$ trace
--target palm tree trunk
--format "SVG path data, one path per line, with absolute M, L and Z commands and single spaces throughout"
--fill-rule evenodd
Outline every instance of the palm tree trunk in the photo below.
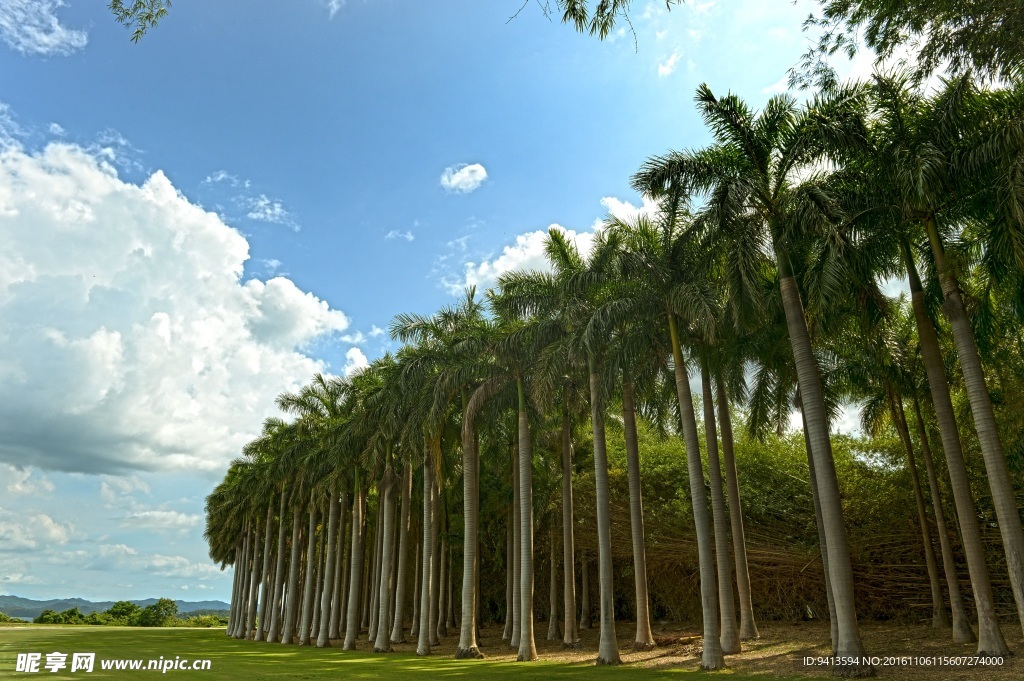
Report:
M 832 655 L 836 654 L 839 634 L 838 629 L 838 622 L 835 610 L 835 603 L 828 568 L 828 558 L 827 539 L 821 515 L 821 509 L 818 494 L 817 478 L 814 460 L 811 450 L 811 445 L 798 389 L 797 394 L 797 401 L 801 415 L 808 467 L 811 492 L 819 543 L 819 547 L 822 563 L 825 568 L 823 572 L 827 604 L 829 615 Z
M 429 642 L 431 646 L 440 646 L 437 624 L 439 608 L 440 586 L 440 561 L 441 557 L 440 544 L 440 528 L 441 524 L 439 482 L 435 473 L 433 489 L 431 491 L 431 508 L 432 518 L 431 522 L 432 536 L 431 571 L 431 587 L 428 620 Z M 438 446 L 436 460 L 440 460 L 440 447 Z
M 399 535 L 398 564 L 397 569 L 395 603 L 393 625 L 390 639 L 391 643 L 405 643 L 404 628 L 405 604 L 407 600 L 409 544 L 412 538 L 410 532 L 412 488 L 413 483 L 411 462 L 405 462 L 402 480 L 401 513 Z
M 561 441 L 562 485 L 562 505 L 563 593 L 564 631 L 563 644 L 567 647 L 575 647 L 579 641 L 576 617 L 575 567 L 574 534 L 574 508 L 572 486 L 572 450 L 571 427 L 568 406 L 563 406 Z
M 951 484 L 955 506 L 955 515 L 958 521 L 974 597 L 978 623 L 978 655 L 1004 655 L 1008 650 L 996 617 L 990 579 L 977 519 L 977 515 L 963 454 L 957 423 L 950 396 L 948 381 L 934 324 L 926 311 L 923 290 L 908 243 L 903 242 L 902 246 L 911 292 L 911 297 L 918 334 L 919 346 L 925 368 Z
M 270 586 L 269 578 L 271 574 L 271 558 L 273 554 L 273 535 L 274 505 L 272 499 L 267 508 L 264 536 L 263 559 L 261 573 L 263 575 L 254 640 L 262 641 L 268 628 L 268 607 L 271 599 L 268 594 Z
M 321 521 L 320 535 L 318 541 L 317 557 L 313 601 L 313 609 L 310 627 L 310 643 L 314 643 L 318 638 L 320 626 L 321 600 L 324 589 L 324 578 L 328 530 L 326 520 L 322 516 Z
M 889 394 L 889 402 L 892 418 L 908 457 L 908 464 L 921 532 L 927 570 L 929 577 L 933 608 L 932 626 L 939 629 L 950 627 L 950 622 L 945 610 L 938 567 L 931 539 L 925 504 L 911 438 L 901 397 Z
M 240 563 L 235 568 L 241 572 L 239 594 L 235 606 L 236 615 L 234 627 L 230 635 L 237 640 L 243 636 L 248 603 L 248 585 L 251 574 L 249 568 L 251 549 L 251 540 L 252 528 L 247 524 L 243 541 L 243 550 Z
M 636 625 L 634 644 L 634 650 L 649 650 L 656 647 L 650 627 L 649 602 L 646 562 L 644 522 L 640 476 L 639 457 L 634 398 L 634 387 L 624 368 L 623 372 L 622 393 L 623 421 L 627 459 L 631 530 L 634 570 Z
M 316 558 L 316 531 L 318 515 L 314 500 L 310 499 L 309 524 L 307 539 L 306 571 L 300 624 L 299 645 L 309 645 L 314 593 Z
M 514 608 L 513 604 L 514 594 L 513 580 L 514 574 L 514 549 L 513 545 L 514 537 L 514 523 L 513 516 L 515 511 L 514 502 L 506 515 L 506 592 L 505 601 L 506 609 L 505 622 L 502 637 L 502 641 L 511 640 L 514 616 Z
M 719 372 L 716 377 L 719 425 L 721 429 L 722 453 L 726 476 L 734 558 L 739 600 L 740 620 L 740 640 L 747 640 L 759 638 L 754 618 L 747 557 L 745 534 L 742 516 L 742 508 L 734 450 L 734 442 L 729 403 L 725 383 L 722 376 Z
M 1024 628 L 1024 532 L 1006 459 L 1000 440 L 994 413 L 973 331 L 963 303 L 956 275 L 947 265 L 943 246 L 938 233 L 934 218 L 928 218 L 925 225 L 944 298 L 943 310 L 951 325 L 958 358 L 964 377 L 979 443 L 982 452 L 1006 559 L 1010 582 L 1017 608 L 1019 624 Z
M 956 570 L 956 564 L 949 535 L 928 436 L 917 395 L 913 399 L 917 428 L 922 448 L 922 453 L 928 479 L 942 558 L 943 569 L 949 594 L 952 615 L 953 641 L 959 643 L 975 642 L 976 638 L 969 622 L 963 601 Z M 955 517 L 956 513 L 954 508 L 954 521 L 958 525 Z
M 285 543 L 286 531 L 285 514 L 287 498 L 282 487 L 280 499 L 276 563 L 274 585 L 272 597 L 272 614 L 267 639 L 268 643 L 279 641 L 281 620 L 279 604 L 282 600 L 285 577 Z
M 332 587 L 331 616 L 328 636 L 331 641 L 341 638 L 341 630 L 344 608 L 345 582 L 347 553 L 345 540 L 348 517 L 348 491 L 346 487 L 342 492 L 340 503 L 338 528 L 337 529 L 337 547 L 334 580 Z
M 452 556 L 454 550 L 450 545 L 448 548 L 448 554 L 446 559 L 448 563 L 448 592 L 451 596 L 447 599 L 446 612 L 446 629 L 455 629 L 458 625 L 454 613 L 454 594 L 453 589 L 454 579 L 453 574 L 454 562 Z
M 838 628 L 837 656 L 843 663 L 835 668 L 835 673 L 846 676 L 860 676 L 874 674 L 873 666 L 864 663 L 864 650 L 860 636 L 856 613 L 853 575 L 827 421 L 823 391 L 818 367 L 812 350 L 799 291 L 786 253 L 780 253 L 778 259 L 780 271 L 780 287 L 802 400 L 804 414 L 814 460 L 823 525 L 828 539 L 828 568 L 835 605 Z
M 330 497 L 327 532 L 327 549 L 324 564 L 324 572 L 323 587 L 321 597 L 320 621 L 316 645 L 321 648 L 328 645 L 329 640 L 331 617 L 331 608 L 334 595 L 333 591 L 338 548 L 338 524 L 340 513 L 340 499 L 336 490 L 332 490 Z
M 421 577 L 417 655 L 425 656 L 430 654 L 429 631 L 429 617 L 431 589 L 431 559 L 433 551 L 432 539 L 434 535 L 431 527 L 432 505 L 432 497 L 434 484 L 433 477 L 433 465 L 429 451 L 425 451 L 423 470 L 423 509 L 422 524 L 423 536 L 422 540 L 423 550 L 421 569 Z
M 480 490 L 477 473 L 481 460 L 476 455 L 476 433 L 468 407 L 463 408 L 462 444 L 462 480 L 463 506 L 465 510 L 462 552 L 462 623 L 459 629 L 459 643 L 455 650 L 456 659 L 477 659 L 483 657 L 476 639 L 476 576 L 478 561 L 477 551 L 479 546 L 479 502 Z
M 379 605 L 377 635 L 374 645 L 374 652 L 384 653 L 393 651 L 390 641 L 390 632 L 388 628 L 388 618 L 391 607 L 390 599 L 391 595 L 390 587 L 392 568 L 392 546 L 394 542 L 394 505 L 395 482 L 393 473 L 389 467 L 385 474 L 383 497 L 383 545 L 379 591 Z
M 420 569 L 421 563 L 420 551 L 421 543 L 418 537 L 414 549 L 415 556 L 413 564 L 414 584 L 412 599 L 413 607 L 411 624 L 410 629 L 410 636 L 417 637 L 419 629 L 419 609 L 421 586 L 421 576 L 422 570 Z M 414 526 L 414 530 L 418 531 L 419 528 Z
M 297 615 L 298 595 L 298 580 L 301 557 L 301 544 L 300 540 L 301 530 L 300 524 L 301 516 L 301 505 L 293 499 L 292 524 L 292 534 L 290 552 L 288 580 L 285 596 L 285 615 L 281 642 L 285 644 L 292 644 L 295 631 L 295 620 Z
M 442 537 L 440 545 L 439 564 L 439 586 L 438 609 L 438 617 L 436 625 L 439 638 L 443 637 L 447 637 L 446 618 L 446 612 L 447 604 L 450 599 L 450 595 L 447 588 L 448 579 L 447 564 L 447 558 L 448 548 L 446 539 Z
M 521 563 L 520 574 L 521 583 L 520 592 L 521 601 L 520 612 L 522 621 L 517 661 L 532 661 L 537 659 L 537 655 L 534 637 L 534 563 L 532 457 L 530 434 L 524 383 L 520 377 L 517 382 L 519 410 L 518 415 L 518 453 L 519 473 L 521 542 L 520 559 Z
M 360 626 L 360 598 L 364 556 L 364 547 L 363 530 L 366 500 L 366 493 L 359 483 L 358 470 L 355 475 L 352 509 L 351 534 L 351 553 L 349 567 L 349 577 L 348 600 L 346 611 L 344 650 L 355 650 Z
M 383 482 L 379 482 L 378 486 L 377 507 L 375 526 L 375 546 L 370 585 L 369 620 L 368 641 L 376 641 L 379 621 L 379 609 L 381 577 L 381 570 L 383 559 L 384 526 L 383 522 L 384 504 Z
M 581 558 L 581 599 L 580 618 L 579 629 L 588 631 L 591 627 L 592 616 L 590 604 L 589 565 L 588 557 L 584 554 Z
M 599 554 L 600 616 L 601 623 L 597 664 L 617 665 L 621 663 L 618 648 L 614 615 L 614 592 L 610 521 L 608 468 L 603 406 L 601 398 L 601 378 L 595 357 L 591 356 L 589 360 L 589 383 L 593 437 L 598 543 Z
M 558 604 L 557 605 L 558 595 L 556 531 L 552 525 L 549 535 L 550 557 L 550 569 L 548 627 L 547 640 L 552 641 L 558 641 L 561 637 L 561 633 L 559 625 Z
M 254 530 L 253 545 L 253 552 L 249 590 L 247 615 L 244 635 L 245 639 L 252 639 L 255 631 L 261 574 L 263 539 L 261 535 L 261 528 L 257 525 Z
M 718 447 L 718 440 L 710 373 L 707 361 L 702 362 L 702 381 L 703 409 L 707 450 L 717 573 L 721 631 L 720 638 L 723 654 L 734 654 L 740 652 L 740 642 L 736 619 L 736 610 L 732 587 L 732 570 L 729 553 L 730 545 L 728 534 L 729 521 L 726 509 Z
M 695 415 L 687 368 L 683 356 L 675 316 L 669 312 L 668 319 L 674 366 L 676 388 L 687 459 L 690 493 L 697 539 L 703 624 L 703 649 L 701 667 L 710 670 L 723 668 L 725 664 L 720 638 L 717 577 L 713 549 L 713 540 L 703 473 Z
M 512 606 L 513 620 L 510 646 L 518 650 L 520 642 L 522 622 L 521 609 L 522 600 L 521 595 L 521 547 L 522 523 L 520 495 L 520 472 L 517 454 L 514 449 L 511 458 L 513 494 L 513 533 L 514 537 L 513 548 L 513 595 Z
M 231 636 L 233 632 L 236 619 L 240 577 L 240 572 L 238 568 L 239 561 L 241 560 L 241 553 L 244 540 L 240 537 L 236 542 L 232 567 L 233 578 L 232 581 L 232 592 L 229 610 L 229 620 L 225 632 L 225 636 Z

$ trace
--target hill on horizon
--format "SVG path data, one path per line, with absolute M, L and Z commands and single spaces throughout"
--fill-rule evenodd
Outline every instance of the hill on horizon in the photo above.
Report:
M 0 595 L 0 611 L 12 617 L 25 618 L 35 618 L 44 610 L 53 610 L 58 612 L 77 607 L 79 611 L 86 615 L 96 611 L 108 610 L 116 601 L 103 601 L 95 602 L 80 598 L 67 598 L 44 600 L 34 600 L 11 595 Z M 228 611 L 229 604 L 219 600 L 191 601 L 175 600 L 180 613 L 191 613 L 197 611 Z M 141 607 L 146 607 L 157 602 L 157 598 L 126 599 Z

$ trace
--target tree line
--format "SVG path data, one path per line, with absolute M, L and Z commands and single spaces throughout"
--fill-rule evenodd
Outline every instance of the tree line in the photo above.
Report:
M 235 566 L 229 635 L 324 646 L 336 638 L 351 650 L 364 627 L 379 653 L 406 639 L 406 620 L 422 655 L 450 628 L 459 628 L 458 658 L 481 658 L 481 546 L 505 531 L 506 620 L 504 635 L 523 661 L 535 659 L 536 513 L 548 502 L 534 494 L 540 459 L 558 456 L 561 537 L 546 539 L 552 569 L 546 618 L 567 646 L 578 644 L 576 578 L 589 579 L 574 550 L 573 452 L 583 426 L 592 456 L 599 626 L 598 664 L 618 664 L 607 429 L 621 430 L 625 446 L 637 649 L 652 647 L 637 421 L 682 440 L 691 520 L 696 546 L 703 633 L 702 668 L 717 669 L 757 633 L 735 452 L 736 427 L 755 438 L 785 431 L 792 417 L 801 422 L 834 654 L 853 661 L 862 656 L 854 571 L 831 433 L 842 404 L 857 404 L 866 433 L 895 432 L 906 455 L 933 604 L 933 622 L 958 642 L 976 640 L 978 653 L 1006 654 L 992 579 L 993 564 L 1006 574 L 1019 625 L 1024 623 L 1024 537 L 1019 510 L 1024 416 L 1014 395 L 1024 374 L 1024 86 L 982 87 L 970 74 L 946 79 L 935 91 L 925 92 L 910 77 L 894 71 L 857 84 L 833 85 L 805 103 L 781 94 L 755 112 L 739 96 L 698 88 L 695 101 L 713 141 L 708 146 L 652 156 L 632 178 L 633 188 L 657 201 L 657 210 L 628 219 L 609 218 L 585 253 L 556 229 L 545 242 L 549 271 L 509 272 L 481 297 L 474 292 L 432 315 L 401 314 L 389 330 L 402 347 L 350 378 L 315 377 L 310 384 L 277 400 L 291 420 L 271 418 L 207 501 L 207 535 L 213 560 Z M 982 523 L 998 526 L 1000 546 L 984 545 Z M 480 506 L 500 488 L 510 492 L 506 507 Z M 835 670 L 844 675 L 870 675 L 870 666 L 853 662 Z M 972 486 L 971 455 L 983 461 L 984 478 Z M 958 554 L 966 564 L 969 590 L 959 589 Z M 908 292 L 886 294 L 885 283 L 908 281 Z

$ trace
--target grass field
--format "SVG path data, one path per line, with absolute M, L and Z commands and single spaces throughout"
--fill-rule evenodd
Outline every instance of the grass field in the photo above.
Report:
M 30 625 L 0 625 L 0 679 L 35 678 L 15 671 L 17 653 L 42 653 L 68 653 L 68 667 L 54 674 L 41 667 L 43 678 L 61 677 L 107 679 L 155 678 L 164 674 L 144 668 L 150 659 L 210 659 L 209 671 L 169 670 L 166 676 L 223 681 L 376 679 L 410 681 L 441 679 L 621 681 L 653 681 L 712 678 L 734 681 L 806 681 L 830 677 L 826 668 L 805 668 L 799 663 L 803 656 L 828 655 L 828 628 L 822 623 L 784 624 L 772 622 L 761 627 L 761 639 L 744 643 L 744 653 L 727 657 L 728 669 L 711 675 L 697 670 L 700 644 L 691 631 L 669 628 L 655 633 L 660 645 L 655 651 L 635 652 L 628 647 L 633 625 L 618 623 L 623 666 L 612 668 L 593 666 L 598 641 L 596 629 L 581 632 L 584 644 L 580 650 L 564 651 L 558 642 L 536 641 L 541 660 L 530 663 L 515 663 L 515 652 L 500 640 L 500 630 L 484 630 L 483 647 L 489 658 L 481 661 L 457 661 L 452 658 L 457 635 L 442 639 L 442 644 L 428 659 L 414 655 L 414 643 L 396 645 L 397 653 L 385 655 L 369 653 L 369 644 L 362 635 L 359 651 L 344 652 L 338 647 L 323 649 L 227 639 L 221 629 L 146 628 Z M 868 651 L 875 655 L 938 655 L 971 656 L 974 646 L 950 644 L 947 633 L 921 625 L 896 625 L 889 623 L 864 623 L 861 631 Z M 915 681 L 1016 681 L 1024 677 L 1024 643 L 1017 628 L 1005 627 L 1011 649 L 1015 651 L 1001 668 L 927 668 L 879 667 L 879 677 Z M 71 653 L 96 653 L 95 670 L 90 674 L 70 671 Z M 142 671 L 101 670 L 102 660 L 142 659 Z
M 53 673 L 41 668 L 44 678 L 59 676 L 80 677 L 84 672 L 70 673 L 70 654 L 76 652 L 96 652 L 95 671 L 83 677 L 89 679 L 151 678 L 161 674 L 157 671 L 104 671 L 100 669 L 101 659 L 146 659 L 168 658 L 210 659 L 210 671 L 169 670 L 167 677 L 255 681 L 265 680 L 372 679 L 493 679 L 512 678 L 525 680 L 572 679 L 591 681 L 628 681 L 676 679 L 692 677 L 697 671 L 693 663 L 661 669 L 628 665 L 615 668 L 599 668 L 585 662 L 558 662 L 543 660 L 526 664 L 503 659 L 476 661 L 456 661 L 449 655 L 438 654 L 425 658 L 404 652 L 387 655 L 305 647 L 273 645 L 227 639 L 221 630 L 199 629 L 157 629 L 74 626 L 0 626 L 0 678 L 31 678 L 35 675 L 15 672 L 16 655 L 21 652 L 38 652 L 44 654 L 55 651 L 68 654 L 68 668 Z M 725 678 L 740 680 L 755 677 L 726 672 Z

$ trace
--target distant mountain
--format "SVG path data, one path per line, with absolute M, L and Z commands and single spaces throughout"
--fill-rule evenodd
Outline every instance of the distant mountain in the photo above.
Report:
M 89 614 L 95 611 L 103 611 L 108 609 L 115 603 L 112 601 L 94 602 L 79 598 L 56 599 L 43 601 L 28 599 L 10 595 L 0 595 L 0 611 L 13 617 L 26 618 L 35 618 L 44 610 L 61 611 L 76 607 L 84 614 Z M 202 601 L 193 602 L 177 600 L 176 604 L 180 613 L 190 613 L 196 611 L 220 611 L 229 609 L 229 604 L 218 600 Z M 156 603 L 158 599 L 154 598 L 130 601 L 142 607 Z

